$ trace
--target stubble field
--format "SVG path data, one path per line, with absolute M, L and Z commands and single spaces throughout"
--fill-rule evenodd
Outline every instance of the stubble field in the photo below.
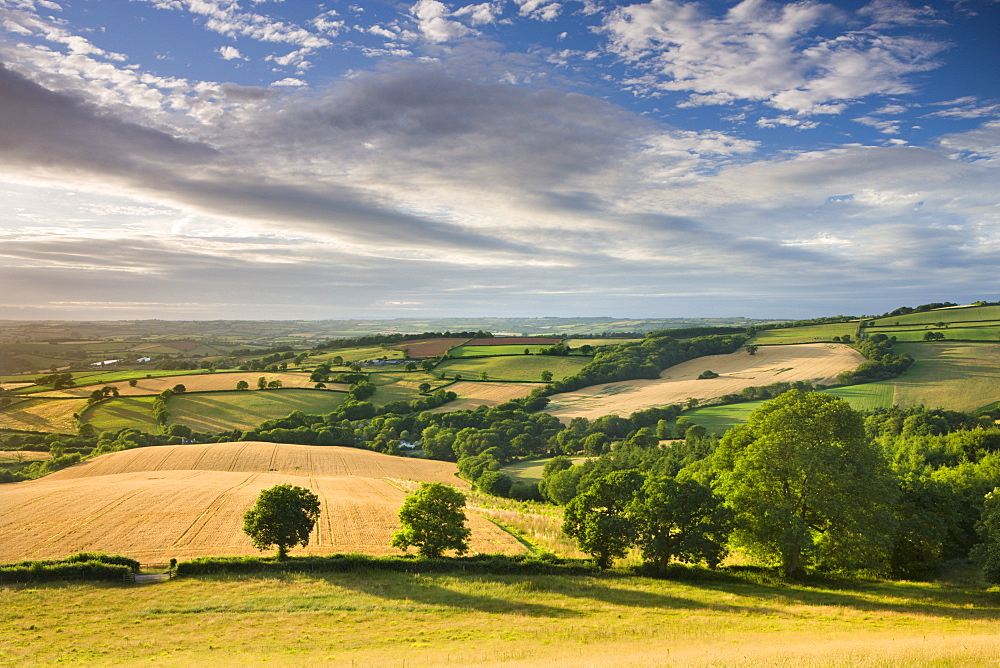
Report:
M 796 345 L 762 346 L 754 356 L 742 351 L 729 354 L 702 357 L 665 369 L 659 379 L 628 381 L 595 385 L 577 391 L 553 395 L 546 411 L 566 423 L 576 416 L 592 419 L 611 414 L 627 416 L 636 411 L 652 407 L 685 402 L 689 397 L 704 401 L 739 391 L 748 386 L 761 386 L 776 382 L 808 381 L 826 384 L 833 383 L 838 373 L 855 368 L 866 359 L 855 350 L 843 344 L 817 343 Z M 698 376 L 707 369 L 719 374 L 717 378 L 698 380 Z
M 236 443 L 141 448 L 95 458 L 37 480 L 0 486 L 0 506 L 8 510 L 0 517 L 0 562 L 61 557 L 80 551 L 100 551 L 127 555 L 148 563 L 202 556 L 259 554 L 242 530 L 242 515 L 253 504 L 262 489 L 286 482 L 314 490 L 321 499 L 322 516 L 307 548 L 292 548 L 291 554 L 323 554 L 354 552 L 378 555 L 400 553 L 389 545 L 391 535 L 398 527 L 397 514 L 405 496 L 403 480 L 444 482 L 467 488 L 454 474 L 454 464 L 394 457 L 355 449 L 242 442 Z M 482 517 L 469 513 L 472 552 L 522 553 L 525 549 L 516 539 Z

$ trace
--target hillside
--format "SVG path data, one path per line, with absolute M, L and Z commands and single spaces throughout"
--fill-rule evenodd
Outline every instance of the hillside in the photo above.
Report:
M 259 555 L 242 530 L 242 517 L 261 490 L 283 482 L 310 488 L 322 498 L 322 517 L 308 547 L 292 549 L 292 554 L 328 554 L 338 552 L 359 552 L 377 555 L 399 553 L 389 546 L 390 535 L 398 527 L 397 514 L 411 481 L 439 481 L 464 486 L 448 463 L 394 457 L 356 449 L 245 442 L 144 448 L 101 456 L 37 480 L 0 486 L 0 530 L 6 539 L 0 543 L 0 562 L 63 556 L 78 551 L 104 551 L 131 556 L 147 563 L 209 555 Z M 484 518 L 469 513 L 473 552 L 519 553 L 525 550 L 515 539 Z

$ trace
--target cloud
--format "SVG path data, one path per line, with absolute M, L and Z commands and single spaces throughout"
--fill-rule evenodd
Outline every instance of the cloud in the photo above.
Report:
M 726 104 L 735 100 L 761 101 L 779 110 L 800 114 L 841 113 L 847 101 L 873 95 L 911 93 L 910 75 L 937 67 L 933 58 L 945 45 L 925 38 L 899 37 L 877 32 L 872 26 L 864 30 L 847 30 L 824 38 L 819 31 L 842 22 L 834 6 L 811 1 L 781 4 L 760 0 L 745 0 L 718 16 L 708 15 L 699 3 L 670 0 L 653 1 L 620 7 L 607 14 L 600 29 L 609 38 L 608 50 L 651 75 L 638 89 L 647 94 L 691 91 L 686 105 Z M 899 7 L 883 3 L 867 12 L 882 22 Z
M 301 79 L 288 77 L 272 82 L 270 86 L 283 87 L 299 87 L 308 86 L 307 82 Z
M 236 59 L 243 60 L 248 60 L 240 52 L 237 48 L 228 45 L 220 47 L 216 50 L 224 60 L 232 60 Z
M 447 6 L 437 0 L 418 0 L 410 9 L 410 13 L 417 19 L 420 32 L 427 40 L 437 43 L 447 42 L 472 33 L 472 30 L 460 22 L 447 18 L 453 15 Z

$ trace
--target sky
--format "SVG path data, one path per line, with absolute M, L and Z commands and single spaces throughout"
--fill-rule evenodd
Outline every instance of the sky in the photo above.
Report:
M 749 317 L 799 318 L 843 314 L 878 314 L 902 305 L 1000 299 L 1000 7 L 996 0 L 782 2 L 545 0 L 352 2 L 188 0 L 0 0 L 0 319 L 305 319 L 476 316 Z

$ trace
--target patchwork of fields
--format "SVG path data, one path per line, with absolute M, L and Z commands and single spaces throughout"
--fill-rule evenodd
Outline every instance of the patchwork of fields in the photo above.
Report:
M 455 475 L 454 464 L 394 457 L 357 449 L 245 442 L 235 443 L 142 448 L 98 457 L 34 481 L 0 486 L 0 506 L 8 510 L 0 516 L 0 562 L 64 556 L 77 551 L 103 551 L 127 555 L 148 563 L 206 555 L 259 555 L 242 530 L 242 515 L 253 504 L 262 489 L 287 482 L 314 490 L 322 501 L 322 516 L 307 548 L 292 548 L 292 554 L 326 554 L 344 552 L 375 554 L 399 553 L 389 543 L 405 493 L 393 480 L 436 481 L 465 486 Z M 521 553 L 525 549 L 516 539 L 478 515 L 469 514 L 473 552 Z
M 146 378 L 138 378 L 136 386 L 132 387 L 124 380 L 114 382 L 102 381 L 100 388 L 106 385 L 116 387 L 122 396 L 156 395 L 181 383 L 188 392 L 198 392 L 236 390 L 237 384 L 241 381 L 246 381 L 251 388 L 256 389 L 259 378 L 263 377 L 267 382 L 279 380 L 284 388 L 314 388 L 317 383 L 309 381 L 309 375 L 301 373 L 235 372 L 221 372 Z M 52 391 L 33 395 L 41 397 L 87 397 L 97 386 L 90 385 L 82 387 L 76 387 L 58 391 Z M 332 389 L 346 389 L 346 386 L 331 383 L 326 386 Z
M 546 411 L 566 423 L 576 416 L 592 419 L 611 414 L 626 416 L 636 411 L 652 407 L 684 402 L 689 398 L 708 400 L 730 393 L 736 393 L 748 386 L 761 386 L 776 382 L 804 380 L 825 384 L 833 383 L 838 373 L 856 368 L 865 358 L 847 345 L 828 343 L 761 347 L 754 356 L 741 351 L 725 355 L 717 355 L 698 358 L 665 369 L 657 380 L 636 380 L 590 386 L 577 391 L 553 395 Z M 715 371 L 720 377 L 699 380 L 698 375 L 707 370 Z
M 479 378 L 481 373 L 485 372 L 489 379 L 528 382 L 541 382 L 541 374 L 545 371 L 551 372 L 556 381 L 578 372 L 591 361 L 591 357 L 581 356 L 514 355 L 503 356 L 448 360 L 436 366 L 435 373 L 453 379 L 457 374 L 468 380 Z

